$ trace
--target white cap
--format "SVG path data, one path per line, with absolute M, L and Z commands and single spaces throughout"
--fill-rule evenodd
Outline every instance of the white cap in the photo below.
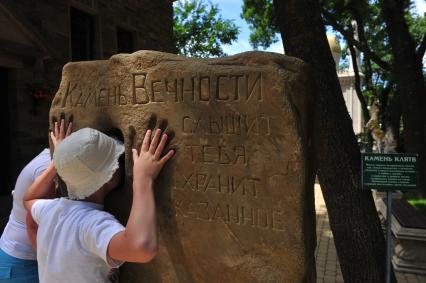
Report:
M 97 130 L 90 128 L 83 128 L 73 133 L 62 141 L 56 148 L 53 155 L 53 163 L 59 175 L 67 185 L 68 195 L 70 199 L 83 199 L 93 194 L 112 178 L 113 174 L 118 168 L 118 158 L 124 151 L 124 145 L 119 141 L 102 133 Z

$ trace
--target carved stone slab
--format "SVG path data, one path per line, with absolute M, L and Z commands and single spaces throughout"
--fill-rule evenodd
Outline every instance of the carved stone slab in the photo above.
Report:
M 114 128 L 121 130 L 126 143 L 126 185 L 108 200 L 107 207 L 125 224 L 131 204 L 131 178 L 132 172 L 131 147 L 139 144 L 147 127 L 156 126 L 166 128 L 174 137 L 169 145 L 177 151 L 176 155 L 163 171 L 156 185 L 160 247 L 157 257 L 149 264 L 125 264 L 120 273 L 121 282 L 241 282 L 314 282 L 315 217 L 313 195 L 313 172 L 308 154 L 310 149 L 310 118 L 313 94 L 307 66 L 298 59 L 271 53 L 251 52 L 221 59 L 189 59 L 171 54 L 149 51 L 141 51 L 128 55 L 120 54 L 103 61 L 70 63 L 64 67 L 61 84 L 52 105 L 50 115 L 51 121 L 63 113 L 67 116 L 73 115 L 76 128 L 93 127 L 103 130 Z

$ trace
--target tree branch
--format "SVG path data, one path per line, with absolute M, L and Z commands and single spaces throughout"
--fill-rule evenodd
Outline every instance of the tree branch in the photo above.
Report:
M 389 63 L 383 60 L 374 53 L 364 44 L 355 39 L 352 32 L 345 29 L 337 23 L 337 21 L 333 19 L 333 18 L 328 12 L 323 10 L 322 12 L 324 19 L 325 23 L 330 25 L 341 34 L 347 40 L 349 44 L 354 46 L 364 53 L 366 57 L 368 57 L 379 66 L 384 69 L 389 71 L 391 67 Z
M 362 9 L 363 9 L 362 5 L 366 3 L 359 0 L 355 0 L 357 1 L 352 1 L 348 8 L 355 20 L 357 25 L 359 41 L 364 43 L 368 42 L 365 36 L 364 23 L 364 19 Z M 372 69 L 371 60 L 368 56 L 364 56 L 364 60 L 365 82 L 367 89 L 373 93 L 375 93 L 375 90 L 372 84 Z
M 367 123 L 370 119 L 369 111 L 368 110 L 367 103 L 364 96 L 362 95 L 361 84 L 361 79 L 359 73 L 359 69 L 357 60 L 357 56 L 355 48 L 351 45 L 349 45 L 349 48 L 355 76 L 355 90 L 358 98 L 360 102 L 364 120 L 364 123 Z

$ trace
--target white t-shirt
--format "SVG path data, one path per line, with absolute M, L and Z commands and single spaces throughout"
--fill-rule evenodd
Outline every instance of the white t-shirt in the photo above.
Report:
M 116 262 L 107 256 L 107 248 L 112 237 L 125 229 L 111 214 L 103 211 L 101 205 L 88 202 L 71 200 L 64 198 L 49 200 L 39 200 L 34 203 L 31 210 L 32 217 L 39 225 L 37 235 L 37 255 L 39 276 L 40 282 L 46 283 L 69 282 L 87 283 L 102 282 L 109 282 L 108 275 L 111 268 L 120 266 L 123 262 Z
M 13 207 L 7 224 L 0 239 L 0 247 L 3 251 L 12 256 L 17 258 L 29 260 L 36 260 L 36 254 L 30 243 L 26 229 L 26 211 L 23 205 L 23 198 L 30 185 L 33 183 L 36 178 L 44 172 L 51 162 L 51 158 L 49 149 L 45 149 L 25 166 L 18 176 L 13 193 Z

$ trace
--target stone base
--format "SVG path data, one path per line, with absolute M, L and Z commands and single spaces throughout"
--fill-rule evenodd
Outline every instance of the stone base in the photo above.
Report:
M 426 236 L 425 238 L 426 231 L 423 229 L 400 229 L 399 231 L 404 232 L 399 235 L 399 239 L 394 239 L 395 243 L 394 248 L 393 264 L 396 271 L 400 271 L 419 274 L 426 274 Z M 393 227 L 394 232 L 394 224 Z M 403 234 L 404 236 L 400 235 Z
M 426 229 L 409 228 L 402 226 L 396 217 L 392 215 L 392 226 L 394 254 L 392 258 L 392 262 L 395 270 L 403 272 L 421 274 L 426 274 Z M 381 221 L 386 221 L 386 205 L 384 199 L 378 199 L 376 202 L 377 208 L 381 215 Z
M 426 271 L 424 263 L 416 264 L 418 263 L 403 260 L 394 256 L 392 259 L 393 266 L 395 271 L 401 272 L 418 274 L 422 275 L 426 275 Z

